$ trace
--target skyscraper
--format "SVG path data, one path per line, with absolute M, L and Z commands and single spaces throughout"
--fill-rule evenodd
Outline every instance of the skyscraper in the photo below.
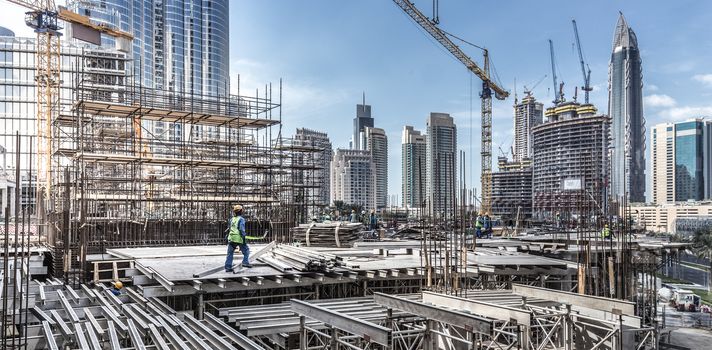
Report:
M 514 140 L 513 153 L 512 157 L 514 162 L 520 162 L 524 159 L 530 159 L 532 155 L 531 131 L 533 127 L 542 123 L 543 119 L 543 104 L 539 102 L 528 92 L 526 96 L 522 99 L 520 103 L 516 103 L 514 107 Z
M 366 144 L 366 149 L 371 153 L 375 167 L 376 173 L 375 183 L 376 193 L 376 208 L 380 209 L 385 207 L 387 203 L 388 193 L 388 145 L 386 133 L 382 128 L 366 127 L 364 129 L 364 136 Z
M 611 135 L 612 140 L 611 153 L 610 195 L 616 198 L 622 198 L 626 193 L 630 202 L 641 202 L 645 200 L 645 122 L 643 114 L 642 93 L 642 64 L 636 35 L 629 26 L 621 13 L 614 33 L 611 58 L 609 66 L 609 92 L 608 113 L 612 120 Z
M 447 113 L 431 113 L 427 120 L 426 168 L 426 197 L 429 215 L 439 217 L 448 217 L 454 215 L 454 198 L 456 190 L 455 185 L 457 141 L 457 133 L 453 118 Z
M 90 17 L 92 21 L 117 27 L 132 34 L 134 38 L 131 49 L 134 62 L 134 75 L 143 86 L 154 87 L 176 93 L 217 96 L 226 96 L 229 86 L 229 0 L 206 1 L 196 0 L 156 0 L 152 1 L 134 0 L 89 0 L 87 1 L 70 1 L 69 7 L 78 13 Z M 114 39 L 107 35 L 102 35 L 102 45 L 107 46 L 114 44 Z
M 361 150 L 353 150 L 337 149 L 334 153 L 333 159 L 331 163 L 331 202 L 338 201 L 342 201 L 348 204 L 356 204 L 361 205 L 366 209 L 375 209 L 376 205 L 375 194 L 375 177 L 376 169 L 371 155 L 369 151 Z
M 363 104 L 357 104 L 357 111 L 356 116 L 353 120 L 353 133 L 351 143 L 351 149 L 358 150 L 366 150 L 367 148 L 363 132 L 365 127 L 374 127 L 374 120 L 371 116 L 371 106 L 365 104 L 365 93 L 363 96 Z
M 402 205 L 407 208 L 421 208 L 423 204 L 425 188 L 426 160 L 426 136 L 421 134 L 421 132 L 416 130 L 411 126 L 404 126 L 402 134 Z
M 316 187 L 306 187 L 305 190 L 315 206 L 321 207 L 329 205 L 330 199 L 330 164 L 333 154 L 332 145 L 326 133 L 304 128 L 298 128 L 294 137 L 295 146 L 314 147 L 321 149 L 320 151 L 304 153 L 302 157 L 308 157 L 312 159 L 302 159 L 303 164 L 313 164 L 320 168 L 314 170 L 310 169 L 306 169 L 302 171 L 301 177 L 304 184 Z
M 710 199 L 710 193 L 712 189 L 712 171 L 710 171 L 712 152 L 712 122 L 699 119 L 694 119 L 683 122 L 659 124 L 653 127 L 651 144 L 653 201 L 657 204 L 694 200 Z

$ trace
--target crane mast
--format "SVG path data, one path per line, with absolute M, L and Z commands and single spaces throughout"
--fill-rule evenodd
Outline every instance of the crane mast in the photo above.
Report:
M 491 212 L 491 172 L 492 162 L 491 158 L 492 150 L 492 96 L 500 100 L 506 99 L 510 93 L 501 87 L 490 78 L 490 64 L 488 51 L 483 49 L 484 64 L 482 69 L 454 43 L 450 39 L 445 32 L 436 26 L 437 22 L 431 21 L 408 0 L 392 0 L 398 6 L 429 34 L 444 47 L 469 70 L 482 81 L 481 102 L 481 128 L 482 132 L 481 147 L 481 187 L 482 197 L 481 211 L 486 212 Z
M 551 39 L 549 39 L 550 57 L 552 73 L 553 86 L 555 95 L 554 101 L 552 101 L 555 105 L 561 102 L 560 87 L 559 89 L 558 82 L 556 72 L 555 56 L 554 52 L 553 43 Z
M 589 67 L 585 64 L 581 45 L 576 21 L 573 18 L 572 21 L 578 53 L 584 84 L 582 88 L 585 94 L 585 103 L 588 104 L 589 102 L 589 92 L 592 91 L 592 87 L 590 85 L 590 77 L 591 71 Z

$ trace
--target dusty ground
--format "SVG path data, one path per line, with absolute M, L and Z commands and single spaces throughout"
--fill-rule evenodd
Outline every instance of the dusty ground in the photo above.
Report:
M 674 345 L 683 346 L 692 349 L 712 349 L 712 331 L 704 329 L 688 328 L 681 328 L 671 332 L 670 339 L 670 343 Z

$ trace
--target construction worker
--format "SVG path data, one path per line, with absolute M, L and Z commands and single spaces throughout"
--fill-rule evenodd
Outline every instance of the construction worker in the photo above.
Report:
M 116 281 L 115 283 L 114 281 L 112 288 L 110 289 L 111 293 L 117 296 L 121 295 L 121 290 L 123 287 L 123 285 L 121 281 Z
M 476 236 L 477 238 L 481 238 L 482 232 L 483 222 L 483 218 L 481 214 L 482 213 L 478 213 L 475 224 L 476 232 Z
M 233 272 L 233 260 L 234 250 L 239 247 L 240 251 L 243 255 L 242 266 L 247 268 L 251 267 L 249 260 L 249 249 L 247 242 L 245 227 L 245 220 L 242 216 L 243 212 L 243 208 L 240 204 L 233 206 L 233 216 L 228 221 L 228 231 L 229 229 L 228 240 L 227 255 L 225 265 L 225 272 Z
M 608 224 L 606 224 L 602 230 L 601 234 L 603 239 L 611 239 L 612 237 Z
M 484 229 L 486 237 L 491 239 L 493 230 L 492 229 L 492 222 L 490 217 L 487 212 L 485 215 L 483 219 Z
M 370 230 L 374 230 L 377 228 L 377 224 L 378 220 L 374 210 L 373 209 L 370 211 L 369 218 L 369 228 Z

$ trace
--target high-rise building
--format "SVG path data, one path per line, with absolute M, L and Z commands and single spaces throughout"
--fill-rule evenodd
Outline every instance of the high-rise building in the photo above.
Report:
M 427 212 L 433 217 L 450 217 L 454 215 L 455 193 L 457 192 L 455 180 L 457 158 L 457 131 L 452 117 L 445 113 L 431 113 L 427 120 L 426 168 L 426 190 Z
M 422 135 L 420 131 L 416 130 L 411 126 L 404 126 L 402 134 L 402 206 L 408 208 L 422 208 L 425 196 L 426 158 L 426 136 Z
M 598 115 L 594 105 L 565 102 L 549 108 L 545 112 L 546 122 L 533 128 L 532 132 L 533 148 L 533 169 L 532 173 L 533 183 L 533 216 L 538 219 L 551 220 L 559 213 L 562 219 L 570 219 L 591 211 L 601 214 L 605 213 L 604 189 L 608 163 L 609 129 L 610 119 L 604 115 Z M 590 211 L 579 212 L 588 207 Z
M 154 87 L 174 93 L 216 96 L 225 96 L 229 91 L 229 0 L 206 1 L 196 0 L 157 0 L 153 1 L 133 0 L 84 0 L 69 2 L 69 7 L 76 12 L 89 17 L 94 22 L 113 26 L 130 33 L 134 36 L 131 48 L 131 54 L 134 60 L 133 73 L 143 86 Z M 110 47 L 115 44 L 115 39 L 108 35 L 102 35 L 102 46 Z
M 294 137 L 294 142 L 296 147 L 315 147 L 319 149 L 318 151 L 301 153 L 301 157 L 309 157 L 312 159 L 302 159 L 303 164 L 314 164 L 319 169 L 308 169 L 302 170 L 302 177 L 307 193 L 307 198 L 311 199 L 313 206 L 319 207 L 328 206 L 330 202 L 330 164 L 332 159 L 333 153 L 332 145 L 326 133 L 304 128 L 298 128 Z
M 386 207 L 388 196 L 388 144 L 386 132 L 382 128 L 364 127 L 364 136 L 366 143 L 366 149 L 371 153 L 376 169 L 376 177 L 375 181 L 376 189 L 376 208 L 380 209 Z
M 526 96 L 519 103 L 515 103 L 514 108 L 514 140 L 513 153 L 512 157 L 514 162 L 520 162 L 525 159 L 530 159 L 532 155 L 531 131 L 533 127 L 543 122 L 543 104 L 539 102 L 528 92 Z
M 651 144 L 652 170 L 652 195 L 654 203 L 659 204 L 693 200 L 710 199 L 710 191 L 712 191 L 712 151 L 712 122 L 699 119 L 694 119 L 683 122 L 659 124 L 653 127 Z
M 492 173 L 492 212 L 489 214 L 505 219 L 522 220 L 532 217 L 532 163 L 530 159 L 526 159 L 518 162 L 509 162 L 506 157 L 498 157 L 498 171 Z
M 623 198 L 626 194 L 630 202 L 643 202 L 645 198 L 645 122 L 643 114 L 642 91 L 642 63 L 636 35 L 629 26 L 621 13 L 618 20 L 613 38 L 612 53 L 609 68 L 609 88 L 608 113 L 612 121 L 611 132 L 612 143 L 611 150 L 610 195 L 615 199 Z
M 364 132 L 364 128 L 369 127 L 374 127 L 374 120 L 371 116 L 371 106 L 365 104 L 365 93 L 363 99 L 363 104 L 357 104 L 356 116 L 353 120 L 353 133 L 351 143 L 351 149 L 358 150 L 366 150 L 367 148 Z
M 367 210 L 376 208 L 376 199 L 375 182 L 376 168 L 371 153 L 365 150 L 354 150 L 336 149 L 331 164 L 331 202 L 338 201 L 342 201 L 348 204 L 356 204 L 361 205 Z

